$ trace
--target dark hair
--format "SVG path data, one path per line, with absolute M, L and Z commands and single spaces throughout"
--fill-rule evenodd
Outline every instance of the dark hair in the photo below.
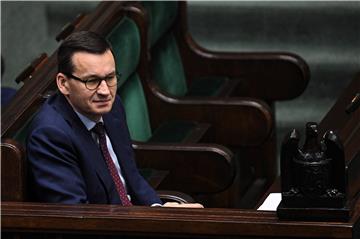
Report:
M 59 48 L 57 53 L 58 65 L 58 72 L 67 73 L 72 74 L 74 70 L 74 66 L 72 62 L 72 57 L 75 53 L 80 52 L 84 52 L 96 54 L 102 54 L 109 50 L 112 52 L 111 46 L 107 40 L 101 36 L 96 33 L 88 31 L 79 31 L 73 33 L 66 38 L 62 43 Z

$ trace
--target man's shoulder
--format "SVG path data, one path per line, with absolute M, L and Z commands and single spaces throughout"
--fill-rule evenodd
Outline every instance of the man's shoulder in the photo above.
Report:
M 117 95 L 116 94 L 115 100 L 112 107 L 111 113 L 116 114 L 122 114 L 124 113 L 124 109 L 123 104 L 121 98 Z
M 58 105 L 57 98 L 58 96 L 55 94 L 47 99 L 39 110 L 34 117 L 33 121 L 32 122 L 33 129 L 38 127 L 55 126 L 59 126 L 59 127 L 65 124 L 65 120 L 64 115 L 60 113 L 57 109 Z

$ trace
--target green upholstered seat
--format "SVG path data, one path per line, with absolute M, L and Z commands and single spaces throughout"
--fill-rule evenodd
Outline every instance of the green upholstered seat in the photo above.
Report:
M 197 78 L 191 79 L 191 84 L 188 85 L 180 54 L 174 34 L 171 28 L 176 18 L 178 7 L 177 2 L 149 2 L 142 2 L 149 15 L 150 21 L 149 33 L 152 58 L 153 77 L 160 89 L 172 95 L 180 97 L 185 96 L 216 96 L 220 92 L 221 86 L 229 79 L 225 76 L 204 76 Z
M 147 10 L 148 16 L 150 20 L 149 24 L 150 40 L 150 46 L 152 47 L 166 32 L 172 25 L 177 16 L 178 8 L 178 3 L 175 1 L 169 1 L 165 2 L 157 1 L 145 1 L 141 3 L 145 8 Z
M 122 101 L 123 105 L 125 109 L 128 128 L 130 133 L 131 139 L 144 142 L 148 141 L 152 135 L 150 124 L 148 111 L 144 94 L 143 92 L 141 83 L 137 74 L 135 73 L 127 79 L 125 83 L 120 87 L 118 89 L 118 93 Z
M 118 72 L 122 74 L 121 78 L 118 84 L 118 88 L 135 72 L 139 62 L 140 54 L 140 37 L 138 29 L 135 22 L 128 17 L 124 17 L 112 30 L 105 38 L 111 43 L 116 62 L 116 68 Z
M 130 131 L 131 139 L 144 142 L 152 142 L 173 143 L 180 142 L 188 136 L 191 131 L 196 125 L 195 123 L 186 121 L 173 121 L 165 122 L 152 133 L 150 125 L 149 117 L 144 94 L 140 80 L 136 73 L 128 78 L 125 83 L 117 90 L 122 100 L 126 112 L 127 122 Z
M 112 30 L 107 36 L 107 40 L 111 43 L 116 60 L 116 67 L 118 72 L 122 74 L 118 84 L 118 93 L 124 106 L 126 112 L 127 122 L 131 138 L 138 141 L 147 141 L 152 135 L 151 130 L 147 106 L 141 83 L 138 76 L 135 72 L 136 71 L 140 56 L 140 38 L 138 29 L 134 21 L 126 17 L 125 16 Z
M 181 60 L 181 58 L 177 47 L 176 40 L 172 33 L 161 39 L 159 43 L 153 48 L 152 54 L 154 79 L 160 88 L 161 89 L 170 94 L 177 96 L 185 96 L 188 91 L 185 74 Z
M 195 125 L 193 122 L 179 121 L 166 122 L 153 132 L 151 129 L 147 104 L 140 78 L 136 72 L 140 55 L 140 38 L 138 29 L 135 23 L 130 19 L 126 17 L 108 34 L 107 38 L 112 45 L 116 60 L 116 65 L 118 72 L 123 73 L 118 85 L 118 93 L 124 106 L 131 138 L 138 141 L 147 142 L 147 141 L 168 143 L 181 142 L 191 131 Z

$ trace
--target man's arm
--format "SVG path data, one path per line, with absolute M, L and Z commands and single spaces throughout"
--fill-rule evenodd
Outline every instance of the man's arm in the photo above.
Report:
M 85 184 L 80 169 L 75 150 L 68 135 L 57 127 L 55 126 L 45 126 L 47 127 L 36 128 L 31 134 L 28 140 L 27 150 L 27 154 L 29 165 L 29 171 L 31 178 L 33 181 L 31 185 L 37 201 L 60 203 L 67 203 L 71 204 L 76 203 L 87 203 L 88 201 L 85 190 Z

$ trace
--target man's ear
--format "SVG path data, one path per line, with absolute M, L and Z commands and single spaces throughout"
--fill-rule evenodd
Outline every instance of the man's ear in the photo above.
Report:
M 69 93 L 69 85 L 68 78 L 62 73 L 58 73 L 56 77 L 56 80 L 57 86 L 60 91 L 63 95 L 68 95 Z

